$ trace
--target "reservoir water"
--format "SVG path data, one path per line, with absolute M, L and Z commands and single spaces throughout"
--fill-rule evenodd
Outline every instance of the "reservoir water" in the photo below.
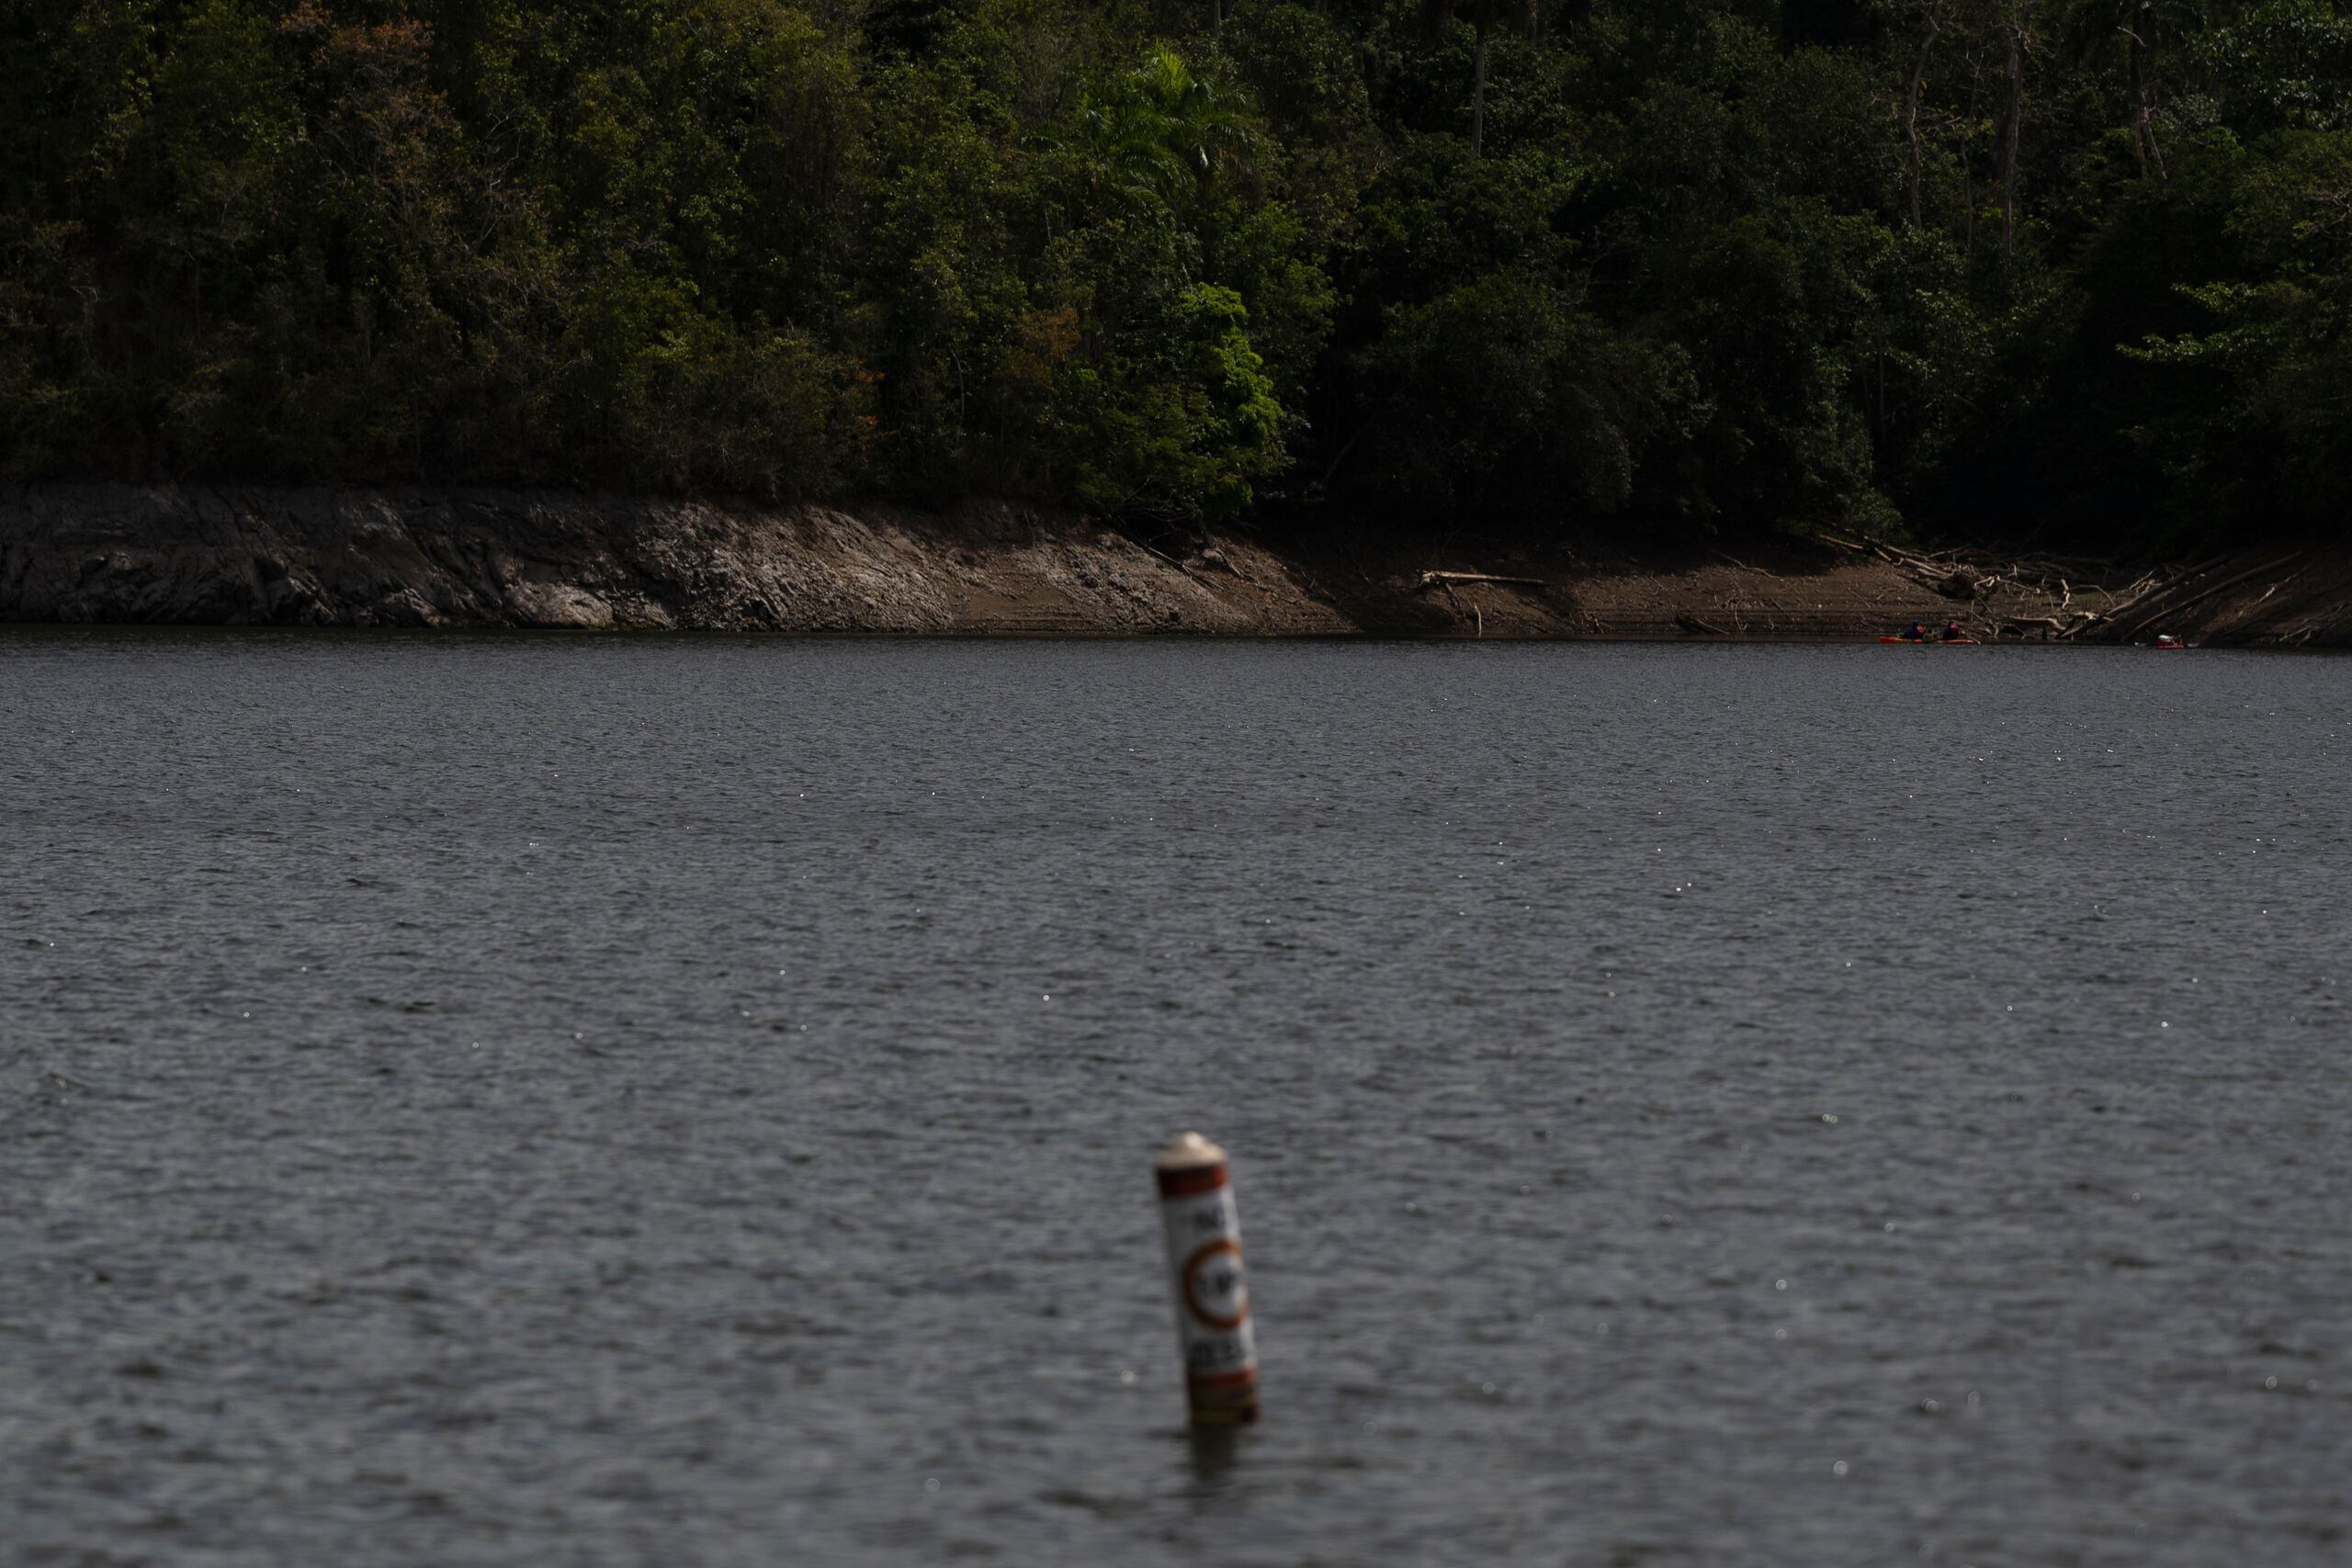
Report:
M 1374 1564 L 2338 1564 L 2352 1557 L 2352 660 L 2205 652 L 1911 648 L 916 642 L 121 633 L 0 631 L 0 1560 L 21 1565 Z M 1227 1444 L 1188 1438 L 1148 1161 L 1165 1135 L 1193 1125 L 1233 1150 L 1263 1365 L 1266 1420 Z

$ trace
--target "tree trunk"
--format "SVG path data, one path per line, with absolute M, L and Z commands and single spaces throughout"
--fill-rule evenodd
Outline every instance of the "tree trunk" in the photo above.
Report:
M 1476 33 L 1472 141 L 1473 158 L 1482 156 L 1484 107 L 1487 75 L 1488 38 L 1486 6 L 1482 4 L 1478 10 Z
M 2138 35 L 2128 26 L 2120 26 L 2126 39 L 2127 99 L 2130 105 L 2132 142 L 2136 170 L 2143 180 L 2148 176 L 2149 169 L 2143 132 L 2145 105 L 2141 77 L 2143 69 Z
M 2028 19 L 2024 6 L 2018 7 L 2006 28 L 2008 96 L 1999 155 L 2005 260 L 2014 254 L 2017 205 L 2017 173 L 2024 102 Z
M 1224 12 L 1224 0 L 1212 0 L 1212 25 L 1213 36 L 1221 38 L 1222 24 Z
M 2132 140 L 2135 161 L 2143 176 L 2164 180 L 2165 173 L 2154 130 L 2154 102 L 2148 69 L 2148 56 L 2151 51 L 2154 17 L 2151 10 L 2143 20 L 2150 32 L 2145 39 L 2138 29 L 2127 28 L 2127 65 L 2132 117 Z
M 1964 128 L 1960 164 L 1962 184 L 1963 254 L 1973 260 L 1974 223 L 1977 213 L 1974 197 L 1973 150 L 1969 143 L 1976 119 L 1983 85 L 1983 58 L 1980 47 L 1972 47 L 1970 52 L 1971 86 L 1963 123 Z
M 1928 29 L 1918 54 L 1908 85 L 1905 101 L 1905 129 L 1911 168 L 1910 190 L 1912 224 L 1915 229 L 1924 228 L 1923 203 L 1923 158 L 1918 137 L 1917 119 L 1924 76 L 1932 50 L 1940 34 L 1943 17 L 1932 9 L 1928 15 Z

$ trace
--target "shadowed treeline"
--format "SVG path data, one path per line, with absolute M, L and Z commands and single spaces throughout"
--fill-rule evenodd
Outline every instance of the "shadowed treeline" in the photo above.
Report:
M 1326 509 L 1365 524 L 1626 538 L 1784 525 L 2035 533 L 2101 550 L 2333 529 L 2352 462 L 2352 17 L 2334 0 L 668 0 L 575 6 L 22 0 L 0 27 L 0 473 L 7 477 L 598 485 L 800 499 L 1006 497 L 1169 525 Z

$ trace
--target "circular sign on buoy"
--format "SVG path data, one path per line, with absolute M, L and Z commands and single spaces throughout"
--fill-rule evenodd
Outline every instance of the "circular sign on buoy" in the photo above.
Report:
M 1228 1238 L 1205 1243 L 1185 1260 L 1180 1271 L 1180 1297 L 1196 1322 L 1214 1330 L 1229 1332 L 1239 1328 L 1249 1314 L 1247 1287 L 1238 1240 Z

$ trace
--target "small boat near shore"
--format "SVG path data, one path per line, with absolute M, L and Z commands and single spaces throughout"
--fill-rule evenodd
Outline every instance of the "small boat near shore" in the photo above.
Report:
M 1980 646 L 1975 638 L 1965 637 L 1951 638 L 1939 637 L 1919 637 L 1889 635 L 1879 637 L 1880 644 L 1899 644 L 1915 646 L 1967 647 Z

